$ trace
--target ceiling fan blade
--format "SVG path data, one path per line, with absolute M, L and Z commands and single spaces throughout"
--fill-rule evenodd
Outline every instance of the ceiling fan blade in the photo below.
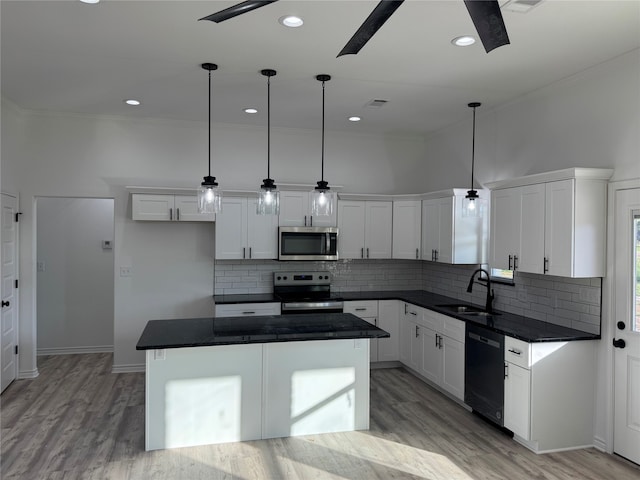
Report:
M 360 50 L 397 9 L 402 4 L 404 0 L 381 0 L 375 8 L 337 56 L 338 57 L 349 54 L 357 54 Z
M 275 2 L 276 0 L 249 0 L 245 1 L 200 19 L 198 20 L 208 20 L 217 23 L 230 19 L 241 14 L 246 13 Z
M 465 4 L 485 49 L 487 53 L 496 48 L 510 43 L 499 5 L 498 0 L 464 0 Z

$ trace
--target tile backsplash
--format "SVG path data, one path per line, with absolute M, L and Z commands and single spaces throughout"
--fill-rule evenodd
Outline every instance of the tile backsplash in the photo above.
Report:
M 337 292 L 387 290 L 417 290 L 422 289 L 479 305 L 485 305 L 486 289 L 483 285 L 475 285 L 472 294 L 465 292 L 471 275 L 477 265 L 451 265 L 411 260 L 363 260 L 355 259 L 329 262 L 282 262 L 271 260 L 219 260 L 215 262 L 215 294 L 271 293 L 273 289 L 273 271 L 327 270 L 332 274 L 332 290 Z M 600 333 L 602 280 L 598 278 L 575 279 L 532 274 L 516 273 L 515 285 L 492 284 L 495 294 L 494 307 L 500 310 L 592 333 Z

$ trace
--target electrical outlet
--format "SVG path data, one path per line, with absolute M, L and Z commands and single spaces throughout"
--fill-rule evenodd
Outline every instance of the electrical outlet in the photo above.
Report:
M 120 269 L 120 277 L 131 277 L 132 273 L 132 268 L 128 266 L 121 266 Z
M 38 261 L 37 264 L 37 271 L 40 272 L 45 272 L 46 270 L 46 266 L 44 261 Z

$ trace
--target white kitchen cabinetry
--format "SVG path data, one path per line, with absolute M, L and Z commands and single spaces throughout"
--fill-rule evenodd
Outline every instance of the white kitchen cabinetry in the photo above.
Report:
M 574 168 L 489 184 L 492 189 L 492 198 L 490 262 L 493 268 L 568 277 L 602 277 L 605 273 L 606 198 L 607 182 L 613 171 L 609 169 Z
M 338 206 L 339 250 L 340 258 L 365 258 L 378 259 L 391 258 L 392 252 L 392 201 L 362 201 L 338 200 Z
M 223 197 L 222 204 L 222 212 L 218 214 L 216 225 L 216 243 L 215 248 L 217 260 L 228 259 L 277 259 L 277 243 L 278 217 L 274 215 L 257 215 L 256 210 L 257 199 L 242 197 Z
M 397 200 L 393 202 L 393 223 L 392 258 L 401 259 L 420 259 L 421 235 L 421 200 Z
M 378 300 L 368 300 L 366 301 L 345 301 L 343 309 L 344 313 L 351 313 L 373 325 L 378 326 Z M 378 339 L 370 339 L 370 362 L 378 362 Z
M 267 303 L 251 303 L 229 304 L 215 304 L 215 317 L 235 317 L 258 316 L 281 315 L 281 304 L 276 302 L 271 302 Z
M 423 352 L 423 348 L 421 336 L 421 327 L 417 320 L 422 317 L 422 308 L 406 302 L 400 302 L 400 361 L 404 364 L 416 371 L 419 371 L 422 360 Z
M 390 338 L 370 339 L 370 361 L 374 362 L 395 361 L 399 361 L 399 301 L 395 300 L 371 301 L 344 301 L 344 312 L 353 314 L 363 319 L 389 333 Z
M 132 193 L 132 220 L 159 221 L 188 221 L 211 222 L 216 220 L 215 214 L 202 214 L 197 212 L 197 197 L 186 195 L 150 194 Z
M 589 446 L 593 443 L 593 432 L 594 398 L 596 362 L 596 341 L 551 342 L 527 343 L 511 337 L 505 337 L 505 373 L 504 426 L 514 433 L 514 439 L 538 453 Z
M 335 204 L 331 216 L 311 216 L 311 195 L 309 191 L 280 191 L 280 198 L 279 226 L 301 226 L 334 227 L 337 225 L 337 209 Z M 337 200 L 334 193 L 334 202 Z
M 452 264 L 478 264 L 486 262 L 488 226 L 488 215 L 482 207 L 478 217 L 463 217 L 463 207 L 465 191 L 458 189 L 448 191 L 438 192 L 426 195 L 433 198 L 428 198 L 422 201 L 422 259 L 426 260 Z M 484 202 L 486 193 L 479 190 L 480 202 Z

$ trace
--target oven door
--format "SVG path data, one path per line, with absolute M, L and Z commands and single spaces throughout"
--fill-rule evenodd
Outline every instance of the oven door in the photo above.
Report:
M 303 302 L 283 302 L 281 306 L 281 315 L 294 314 L 306 314 L 329 313 L 343 313 L 343 301 L 305 301 Z
M 279 232 L 279 260 L 304 260 L 325 261 L 338 260 L 337 240 L 338 234 L 338 229 L 334 227 L 280 227 Z

